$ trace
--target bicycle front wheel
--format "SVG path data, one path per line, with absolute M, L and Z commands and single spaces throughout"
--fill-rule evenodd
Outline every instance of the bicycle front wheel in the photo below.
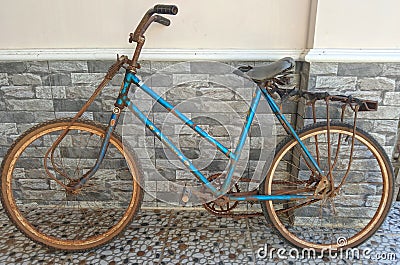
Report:
M 335 182 L 328 187 L 323 188 L 318 186 L 322 177 L 315 172 L 306 158 L 298 142 L 291 137 L 287 138 L 278 146 L 275 157 L 267 177 L 261 185 L 261 194 L 304 195 L 310 197 L 306 199 L 261 202 L 264 214 L 281 236 L 294 245 L 301 248 L 309 248 L 319 252 L 328 250 L 335 251 L 356 246 L 368 239 L 382 224 L 391 206 L 393 195 L 393 172 L 388 157 L 382 148 L 370 135 L 359 129 L 354 131 L 352 126 L 342 123 L 331 123 L 329 130 L 326 122 L 309 125 L 298 133 L 302 141 L 320 166 L 329 181 L 331 173 Z M 321 195 L 318 199 L 310 198 L 315 194 Z
M 141 172 L 134 156 L 130 153 L 124 152 L 120 136 L 114 133 L 111 137 L 109 147 L 103 162 L 97 171 L 81 189 L 73 192 L 68 191 L 62 184 L 67 185 L 78 179 L 92 168 L 100 151 L 100 147 L 105 135 L 105 126 L 89 121 L 78 120 L 70 128 L 68 133 L 55 150 L 53 158 L 47 161 L 48 168 L 56 180 L 48 176 L 44 168 L 44 158 L 47 151 L 58 137 L 70 124 L 70 119 L 59 119 L 35 126 L 19 137 L 9 150 L 2 164 L 1 187 L 3 207 L 14 224 L 26 235 L 31 239 L 52 248 L 68 251 L 79 251 L 97 247 L 109 241 L 121 232 L 131 221 L 141 204 L 143 192 L 139 184 Z

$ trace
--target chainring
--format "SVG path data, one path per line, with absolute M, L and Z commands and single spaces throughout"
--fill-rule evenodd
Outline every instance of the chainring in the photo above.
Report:
M 214 200 L 204 204 L 203 203 L 203 207 L 209 212 L 215 215 L 220 216 L 226 216 L 231 215 L 232 210 L 236 208 L 238 206 L 239 202 L 240 201 L 230 201 L 226 196 L 222 196 Z M 217 173 L 208 177 L 208 179 L 211 183 L 211 181 L 219 183 L 221 186 L 224 178 L 218 178 L 222 175 L 221 173 Z M 232 187 L 227 193 L 228 194 L 235 193 L 240 191 L 238 183 L 235 183 Z

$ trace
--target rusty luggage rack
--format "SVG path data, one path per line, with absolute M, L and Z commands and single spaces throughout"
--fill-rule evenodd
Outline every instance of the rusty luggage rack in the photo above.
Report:
M 282 97 L 291 100 L 298 100 L 299 98 L 303 98 L 306 100 L 308 105 L 315 104 L 316 101 L 321 100 L 337 102 L 342 102 L 346 106 L 348 106 L 355 111 L 357 106 L 357 111 L 377 111 L 378 107 L 378 102 L 373 100 L 368 100 L 356 98 L 351 95 L 332 95 L 327 92 L 313 92 L 297 90 L 290 90 L 290 92 L 287 92 L 287 89 L 277 89 L 278 94 Z
M 343 105 L 340 106 L 341 109 L 340 122 L 345 122 L 346 112 L 347 109 L 351 109 L 353 113 L 352 121 L 352 139 L 350 145 L 351 147 L 349 155 L 349 160 L 345 174 L 337 187 L 335 187 L 335 190 L 339 190 L 343 185 L 348 177 L 353 160 L 353 156 L 356 137 L 358 112 L 361 111 L 377 111 L 378 107 L 378 103 L 377 101 L 361 99 L 354 97 L 351 95 L 331 95 L 327 92 L 316 92 L 300 91 L 301 90 L 290 93 L 292 97 L 302 98 L 306 100 L 306 105 L 311 106 L 312 112 L 312 117 L 314 124 L 317 123 L 317 118 L 316 103 L 319 101 L 325 101 L 327 128 L 328 160 L 328 169 L 329 171 L 327 175 L 330 179 L 331 183 L 333 183 L 333 176 L 332 172 L 337 164 L 339 151 L 342 145 L 341 140 L 342 136 L 340 133 L 338 140 L 335 154 L 330 154 L 332 149 L 330 136 L 331 125 L 331 120 L 330 109 L 332 101 Z M 319 144 L 316 136 L 315 141 L 318 165 L 319 163 Z M 331 159 L 332 155 L 334 155 L 333 163 Z
M 361 99 L 354 97 L 351 95 L 331 95 L 327 92 L 312 92 L 304 91 L 306 92 L 298 91 L 299 96 L 307 100 L 312 104 L 319 100 L 331 101 L 336 102 L 342 102 L 345 106 L 349 106 L 352 110 L 356 111 L 377 111 L 378 107 L 378 103 L 377 101 Z
M 315 92 L 301 91 L 299 90 L 294 93 L 289 93 L 290 98 L 302 98 L 306 100 L 306 105 L 311 106 L 312 110 L 312 118 L 314 123 L 318 122 L 317 121 L 316 103 L 319 101 L 325 101 L 326 111 L 326 118 L 328 130 L 328 135 L 330 128 L 330 122 L 331 118 L 330 113 L 331 102 L 335 102 L 343 104 L 340 106 L 341 110 L 340 121 L 344 122 L 346 111 L 347 109 L 351 109 L 353 112 L 353 142 L 355 136 L 357 120 L 359 111 L 377 111 L 378 107 L 378 103 L 377 101 L 361 99 L 354 97 L 351 95 L 331 95 L 327 92 Z
M 377 111 L 378 107 L 378 101 L 362 99 L 355 97 L 351 95 L 332 95 L 327 92 L 315 92 L 303 91 L 295 89 L 289 89 L 275 88 L 269 91 L 271 93 L 277 93 L 281 97 L 282 101 L 286 100 L 294 101 L 298 101 L 304 99 L 306 105 L 311 106 L 312 110 L 312 117 L 315 124 L 317 122 L 316 103 L 321 101 L 325 101 L 326 107 L 326 121 L 329 121 L 330 121 L 330 103 L 333 102 L 342 103 L 341 108 L 342 110 L 340 118 L 340 122 L 344 122 L 345 114 L 347 108 L 350 108 L 354 113 L 354 130 L 356 129 L 356 125 L 357 115 L 359 111 Z M 329 128 L 329 122 L 328 123 Z

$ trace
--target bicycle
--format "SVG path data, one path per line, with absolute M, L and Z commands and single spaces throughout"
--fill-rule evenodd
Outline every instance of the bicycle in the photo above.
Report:
M 322 253 L 327 248 L 336 251 L 357 246 L 374 234 L 383 222 L 390 208 L 393 196 L 393 170 L 385 151 L 370 135 L 356 126 L 357 111 L 377 110 L 377 102 L 342 96 L 283 89 L 278 85 L 290 83 L 289 76 L 295 65 L 293 58 L 285 58 L 265 66 L 239 68 L 241 74 L 258 84 L 243 126 L 238 145 L 231 151 L 156 93 L 136 76 L 139 67 L 138 58 L 145 42 L 144 33 L 153 21 L 169 27 L 170 20 L 157 14 L 177 15 L 178 7 L 171 5 L 157 5 L 147 11 L 128 41 L 137 43 L 132 59 L 121 55 L 111 67 L 103 80 L 80 111 L 72 118 L 56 119 L 33 127 L 21 135 L 8 150 L 1 167 L 1 198 L 4 209 L 13 223 L 29 238 L 51 248 L 67 251 L 81 251 L 98 247 L 110 241 L 127 227 L 139 209 L 143 198 L 142 180 L 143 174 L 136 154 L 124 149 L 121 137 L 115 131 L 122 111 L 126 108 L 136 115 L 152 133 L 175 154 L 186 167 L 203 185 L 203 193 L 192 194 L 186 189 L 181 196 L 182 203 L 188 202 L 191 196 L 209 195 L 216 199 L 211 202 L 204 202 L 207 209 L 214 213 L 229 213 L 232 208 L 229 202 L 259 201 L 264 215 L 281 236 L 296 247 L 313 249 Z M 132 83 L 146 93 L 226 156 L 230 162 L 228 172 L 209 177 L 202 174 L 191 162 L 127 97 Z M 234 191 L 233 175 L 257 108 L 262 96 L 268 104 L 288 135 L 277 147 L 272 164 L 259 189 L 246 192 Z M 107 84 L 123 66 L 127 71 L 114 105 L 108 125 L 80 118 Z M 308 100 L 314 111 L 314 123 L 296 131 L 281 112 L 273 97 L 274 93 L 284 97 Z M 316 101 L 325 101 L 328 110 L 329 102 L 339 102 L 344 105 L 340 121 L 331 121 L 327 110 L 326 121 L 318 123 L 315 114 Z M 354 111 L 354 124 L 344 123 L 344 110 L 348 107 Z M 217 177 L 223 182 L 218 188 L 213 181 Z M 344 235 L 347 240 L 345 244 L 340 240 Z

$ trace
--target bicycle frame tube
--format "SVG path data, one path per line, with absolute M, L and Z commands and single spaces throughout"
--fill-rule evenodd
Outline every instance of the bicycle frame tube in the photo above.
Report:
M 235 196 L 233 193 L 232 195 L 228 195 L 229 199 L 233 201 L 261 201 L 280 200 L 286 200 L 305 199 L 309 197 L 302 195 L 253 195 L 239 196 Z
M 239 159 L 257 108 L 262 94 L 264 95 L 272 110 L 280 122 L 288 128 L 288 133 L 291 133 L 300 144 L 304 152 L 318 172 L 322 174 L 321 170 L 310 153 L 300 139 L 293 128 L 281 112 L 279 108 L 265 89 L 260 88 L 256 89 L 237 145 L 234 152 L 232 152 L 202 129 L 178 110 L 141 81 L 135 74 L 127 71 L 121 91 L 122 96 L 117 99 L 116 105 L 125 105 L 148 129 L 173 152 L 177 155 L 178 158 L 189 170 L 193 174 L 216 196 L 224 195 L 229 189 L 236 166 Z M 154 99 L 170 112 L 214 146 L 221 152 L 225 154 L 229 159 L 228 173 L 220 190 L 217 190 L 212 184 L 168 138 L 162 133 L 160 129 L 145 116 L 131 101 L 126 95 L 129 90 L 131 83 L 133 83 L 140 88 Z M 96 172 L 104 157 L 108 146 L 111 135 L 114 130 L 119 118 L 119 113 L 114 112 L 111 117 L 107 131 L 96 164 L 90 174 L 86 176 L 82 179 L 82 184 Z M 268 200 L 281 200 L 302 199 L 307 197 L 300 195 L 281 195 L 277 196 L 271 195 L 252 195 L 239 197 L 229 196 L 232 200 L 259 200 L 263 201 Z
M 236 160 L 232 161 L 232 163 L 228 169 L 228 173 L 224 182 L 221 189 L 222 194 L 224 194 L 229 190 L 232 180 L 233 175 L 235 171 L 236 165 L 240 156 L 247 137 L 252 123 L 254 118 L 255 112 L 259 103 L 261 96 L 261 92 L 258 88 L 254 94 L 252 100 L 249 110 L 246 116 L 246 121 L 241 133 L 239 142 L 234 152 L 237 158 Z
M 216 195 L 218 191 L 208 180 L 190 161 L 169 139 L 169 138 L 162 133 L 136 106 L 128 99 L 125 102 L 129 110 L 144 123 L 147 128 L 149 128 L 156 137 L 172 151 L 174 152 L 179 159 L 190 171 L 193 174 L 211 190 Z
M 128 78 L 131 78 L 132 82 L 134 83 L 154 99 L 175 116 L 184 122 L 185 126 L 186 125 L 195 131 L 200 135 L 205 138 L 208 142 L 216 147 L 229 158 L 236 160 L 236 155 L 234 154 L 227 148 L 212 137 L 198 126 L 191 120 L 188 118 L 178 110 L 174 108 L 175 107 L 165 100 L 150 88 L 141 81 L 132 73 L 128 73 Z
M 132 82 L 149 95 L 175 116 L 181 120 L 189 127 L 196 132 L 223 153 L 230 159 L 229 161 L 228 174 L 221 189 L 217 190 L 207 179 L 165 135 L 149 120 L 147 118 L 128 98 L 124 98 L 124 102 L 133 113 L 137 117 L 144 123 L 146 127 L 150 129 L 156 136 L 159 139 L 172 151 L 176 154 L 178 158 L 190 171 L 193 174 L 211 190 L 217 196 L 225 194 L 229 188 L 234 171 L 244 145 L 249 129 L 254 117 L 255 110 L 259 102 L 261 96 L 261 92 L 256 93 L 254 97 L 246 119 L 246 123 L 242 131 L 238 145 L 233 153 L 226 147 L 220 143 L 183 114 L 141 81 L 131 72 L 127 73 L 125 82 Z
M 323 175 L 323 172 L 307 148 L 301 140 L 294 129 L 289 122 L 281 112 L 279 108 L 273 99 L 269 94 L 265 87 L 263 88 L 259 87 L 259 88 L 263 94 L 269 105 L 271 109 L 277 118 L 286 130 L 288 134 L 291 134 L 296 140 L 299 144 L 302 150 L 311 163 L 313 167 L 317 170 L 320 175 Z

